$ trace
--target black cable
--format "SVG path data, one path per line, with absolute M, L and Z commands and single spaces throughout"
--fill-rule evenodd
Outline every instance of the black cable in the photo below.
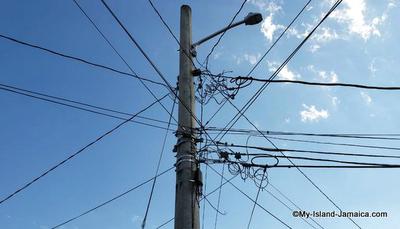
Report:
M 192 65 L 196 68 L 197 68 L 194 63 L 192 59 L 190 58 L 191 54 L 187 52 L 187 51 L 183 49 L 180 43 L 180 42 L 172 31 L 172 30 L 168 24 L 166 22 L 160 13 L 151 0 L 148 0 L 149 3 L 152 8 L 158 16 L 163 24 L 167 29 L 170 34 L 174 39 L 177 43 L 181 50 L 184 50 L 184 54 L 189 58 L 192 63 Z
M 337 0 L 335 3 L 327 13 L 320 21 L 303 40 L 297 47 L 286 59 L 274 73 L 270 76 L 269 80 L 272 80 L 281 70 L 293 57 L 304 44 L 311 36 L 319 26 L 323 23 L 342 1 L 343 0 Z M 235 120 L 229 128 L 232 128 L 234 124 L 238 121 L 240 117 L 244 116 L 252 125 L 258 131 L 259 131 L 257 127 L 253 124 L 251 122 L 248 118 L 243 115 L 270 83 L 265 83 L 252 97 L 238 112 L 235 116 L 227 125 L 228 127 L 232 120 Z M 288 159 L 297 170 L 322 194 L 337 208 L 342 211 L 340 207 L 320 188 L 298 167 L 296 167 L 294 163 L 289 159 Z M 354 220 L 349 217 L 347 217 L 351 222 L 359 228 L 361 228 Z M 263 135 L 265 139 L 271 143 L 275 148 L 277 148 L 275 144 L 269 139 L 264 135 Z M 284 154 L 282 151 L 281 153 L 283 156 Z M 236 119 L 237 115 L 239 117 Z M 222 139 L 223 135 L 221 138 Z
M 291 208 L 285 203 L 276 196 L 273 193 L 268 190 L 265 191 L 270 195 L 276 200 L 287 208 L 287 209 L 292 212 L 295 211 Z M 315 229 L 317 229 L 316 227 L 309 222 L 303 217 L 298 217 L 301 219 L 310 226 Z M 314 222 L 315 222 L 312 217 L 308 218 L 313 221 Z M 323 228 L 322 225 L 321 228 Z
M 170 84 L 165 77 L 150 58 L 132 35 L 126 28 L 123 24 L 104 0 L 100 0 L 108 11 L 113 17 L 124 31 L 136 47 L 149 63 L 152 67 L 157 73 L 158 75 L 169 88 L 170 90 L 173 94 L 178 99 L 180 103 L 184 108 L 190 115 L 200 127 L 201 130 L 212 140 L 211 138 L 200 121 L 193 112 L 181 99 L 178 95 L 177 92 L 175 92 Z M 193 131 L 193 127 L 192 129 L 189 131 Z
M 332 83 L 314 82 L 295 80 L 268 80 L 250 77 L 244 77 L 238 76 L 240 77 L 235 77 L 232 79 L 243 80 L 249 80 L 258 82 L 277 83 L 290 83 L 294 84 L 311 85 L 315 86 L 336 87 L 346 87 L 357 88 L 373 90 L 400 90 L 400 87 L 386 86 L 375 86 L 359 84 L 347 83 Z
M 275 46 L 287 31 L 298 18 L 304 11 L 309 4 L 310 4 L 311 0 L 309 0 L 302 8 L 297 14 L 286 27 L 285 29 L 274 42 L 268 49 L 264 54 L 260 60 L 258 60 L 258 61 L 247 75 L 248 76 L 250 75 L 261 62 L 269 53 Z M 217 111 L 213 114 L 211 118 L 207 123 L 214 117 L 215 117 L 217 113 L 221 110 L 224 105 L 228 102 L 233 106 L 235 105 L 228 99 L 226 99 Z M 226 126 L 227 126 L 231 123 L 229 122 Z
M 247 75 L 248 76 L 250 76 L 259 65 L 272 49 L 276 44 L 283 36 L 292 25 L 297 19 L 304 11 L 311 2 L 311 0 L 309 0 L 304 6 L 301 10 L 289 24 L 274 42 L 271 46 L 257 62 L 252 68 Z
M 0 90 L 1 90 L 28 97 L 35 99 L 41 100 L 47 102 L 72 108 L 96 114 L 120 120 L 127 120 L 130 118 L 125 118 L 113 115 L 108 114 L 106 113 L 77 106 L 62 102 L 56 101 L 56 100 L 44 97 L 45 98 L 35 95 L 34 93 L 32 94 L 34 95 L 23 92 L 11 89 L 6 87 L 0 86 Z M 166 130 L 167 128 L 160 126 L 143 122 L 134 120 L 130 120 L 129 122 L 130 122 L 142 125 L 156 128 Z M 146 119 L 158 122 L 163 122 L 163 121 L 145 117 L 143 116 L 137 117 L 138 118 Z M 169 94 L 168 94 L 162 98 L 166 98 Z M 130 117 L 133 114 L 129 114 Z
M 302 208 L 301 208 L 293 201 L 279 189 L 270 182 L 269 185 L 271 187 L 287 200 L 300 211 L 303 211 Z M 314 217 L 310 217 L 311 222 L 312 221 L 321 228 L 324 229 L 326 229 L 321 225 L 317 222 L 317 221 L 312 218 Z M 271 192 L 267 190 L 267 192 L 271 194 Z M 274 198 L 278 200 L 278 198 L 274 196 Z M 289 209 L 293 212 L 293 211 L 290 207 Z M 301 217 L 302 219 L 304 218 L 302 217 Z
M 207 197 L 211 195 L 217 191 L 223 186 L 227 184 L 228 182 L 233 180 L 233 179 L 237 177 L 237 175 L 235 176 L 233 176 L 226 181 L 223 181 L 225 182 L 214 189 L 214 190 L 210 192 L 203 196 L 206 197 Z M 174 220 L 174 217 L 170 219 L 165 222 L 159 226 L 158 225 L 157 229 L 162 227 L 166 225 L 170 222 Z M 202 197 L 202 199 L 200 201 L 204 199 Z M 204 222 L 204 221 L 205 220 L 201 221 Z
M 346 138 L 364 139 L 381 140 L 400 140 L 397 136 L 400 136 L 400 134 L 392 133 L 381 133 L 377 134 L 373 133 L 367 134 L 369 133 L 351 133 L 353 134 L 345 133 L 315 133 L 295 132 L 275 131 L 271 131 L 261 130 L 264 134 L 269 135 L 279 135 L 296 136 L 319 137 L 323 137 Z M 257 135 L 259 132 L 249 129 L 236 129 L 232 128 L 227 134 Z M 207 127 L 206 129 L 211 135 L 213 131 L 221 132 L 227 129 L 212 127 Z
M 105 111 L 127 116 L 131 116 L 133 114 L 129 113 L 120 111 L 108 108 L 106 108 L 86 103 L 60 97 L 25 89 L 18 87 L 13 86 L 0 83 L 0 89 L 3 90 L 22 95 L 45 101 L 53 103 L 54 102 L 61 105 L 78 109 L 89 112 L 103 115 L 118 119 L 126 120 L 126 119 L 93 110 L 76 106 L 75 105 L 85 106 L 99 110 Z M 143 119 L 160 123 L 167 124 L 169 123 L 166 121 L 156 119 L 143 116 L 137 116 L 137 118 Z M 44 97 L 49 100 L 44 100 L 40 97 Z M 60 101 L 68 102 L 66 103 L 58 102 Z M 74 105 L 66 104 L 68 103 L 76 104 Z M 166 129 L 159 126 L 156 128 L 161 128 Z M 32 93 L 35 96 L 31 96 Z M 137 122 L 135 121 L 132 120 L 132 122 Z M 177 124 L 170 124 L 173 125 Z M 139 123 L 142 124 L 144 123 Z
M 226 145 L 224 144 L 220 144 L 229 147 L 243 148 L 248 149 L 255 149 L 265 151 L 274 152 L 278 152 L 282 151 L 287 152 L 296 152 L 305 153 L 318 154 L 329 155 L 350 156 L 364 157 L 381 158 L 385 158 L 400 159 L 400 156 L 396 155 L 391 155 L 371 154 L 350 153 L 335 152 L 331 151 L 321 151 L 311 150 L 291 149 L 284 149 L 286 148 L 280 149 L 272 148 L 257 146 L 240 145 L 232 144 Z M 262 155 L 264 154 L 248 153 L 243 153 L 239 155 L 254 156 Z M 227 153 L 230 154 L 235 155 L 232 153 Z
M 245 196 L 251 201 L 254 203 L 264 211 L 277 220 L 286 227 L 292 229 L 292 227 L 291 227 L 281 219 L 276 216 L 261 205 L 254 200 L 247 194 L 239 188 L 229 180 L 224 177 L 223 179 L 226 181 L 237 190 Z M 207 166 L 217 174 L 217 175 L 222 176 L 219 172 L 212 167 L 205 163 L 206 165 Z
M 166 87 L 168 86 L 162 83 L 137 76 L 137 75 L 125 72 L 115 69 L 114 68 L 99 64 L 80 58 L 65 54 L 36 45 L 19 40 L 16 39 L 5 35 L 0 34 L 0 37 L 13 42 L 33 48 L 39 49 L 46 52 L 59 56 L 69 59 L 75 60 L 92 66 L 101 68 L 105 69 L 124 75 L 128 76 L 145 81 L 150 83 Z
M 171 110 L 171 114 L 168 121 L 167 130 L 164 136 L 164 137 L 160 153 L 156 168 L 155 177 L 158 175 L 165 148 L 167 137 L 169 132 L 168 128 L 169 129 L 171 123 L 173 112 L 175 107 L 175 103 L 176 97 L 173 102 Z M 157 178 L 154 178 L 151 189 L 147 205 L 144 217 L 143 218 L 141 226 L 143 229 L 145 228 L 146 222 L 152 199 Z
M 225 164 L 223 164 L 222 169 L 222 175 L 220 181 L 220 186 L 218 194 L 217 204 L 216 215 L 215 214 L 214 229 L 216 229 L 217 228 L 218 216 L 220 204 L 222 189 L 222 185 L 223 181 L 222 177 L 224 176 L 225 166 Z
M 310 32 L 294 50 L 277 69 L 269 78 L 269 80 L 273 80 L 280 72 L 286 65 L 297 53 L 306 42 L 316 30 L 329 16 L 336 8 L 342 1 L 343 0 L 338 0 L 325 15 Z M 225 131 L 221 138 L 225 135 L 227 131 L 234 126 L 236 123 L 244 114 L 257 99 L 266 88 L 268 87 L 269 83 L 267 82 L 262 85 L 250 99 L 246 103 L 231 120 L 226 126 L 229 126 L 228 130 Z
M 131 72 L 132 74 L 137 75 L 135 71 L 133 69 L 122 56 L 107 38 L 104 34 L 90 17 L 78 3 L 76 0 L 73 0 L 75 4 L 80 10 L 84 15 L 91 23 L 102 37 L 113 50 L 124 63 L 128 68 Z M 151 95 L 153 98 L 157 100 L 158 99 L 156 95 L 153 92 L 145 83 L 141 78 L 138 78 L 140 82 Z M 170 115 L 168 109 L 164 106 L 162 102 L 160 101 L 159 103 L 162 108 Z M 173 117 L 172 117 L 176 123 L 177 123 L 177 120 Z M 168 88 L 171 90 L 171 87 Z
M 285 141 L 298 142 L 306 143 L 319 144 L 327 145 L 344 146 L 348 147 L 367 148 L 375 149 L 392 150 L 400 150 L 400 148 L 396 147 L 390 147 L 371 145 L 356 144 L 342 143 L 336 143 L 323 141 L 305 140 L 294 139 L 288 138 L 272 137 L 268 137 L 269 139 L 273 139 Z
M 36 177 L 6 197 L 0 200 L 0 205 L 20 192 L 24 190 L 40 179 L 47 175 L 65 163 L 73 158 L 87 149 L 91 146 L 102 140 L 105 137 L 121 127 L 122 126 L 127 123 L 141 113 L 142 113 L 147 110 L 155 104 L 160 100 L 166 97 L 168 94 L 158 100 L 153 102 L 149 105 L 143 109 L 133 115 L 128 119 L 122 122 L 113 128 L 101 135 L 93 141 L 83 147 L 77 151 L 55 165 L 46 170 L 40 175 Z
M 262 178 L 260 182 L 261 182 L 260 186 L 258 188 L 254 204 L 253 205 L 249 220 L 248 222 L 247 229 L 249 229 L 252 221 L 254 212 L 255 210 L 256 204 L 257 204 L 260 192 L 263 186 L 262 185 L 263 180 L 264 182 L 264 177 L 266 173 L 266 170 L 265 167 L 262 175 Z
M 150 182 L 160 176 L 172 170 L 175 167 L 172 167 L 168 169 L 145 181 L 137 185 L 118 195 L 84 212 L 80 214 L 50 228 L 53 229 L 58 228 L 75 220 L 80 218 L 85 215 L 89 214 L 89 213 L 94 211 L 118 199 L 135 190 L 140 187 Z
M 215 43 L 210 51 L 206 57 L 205 62 L 205 68 L 208 69 L 208 65 L 209 59 L 212 54 L 213 53 L 215 48 L 216 48 L 227 31 L 226 29 L 219 37 L 216 43 Z M 244 0 L 238 10 L 235 14 L 233 18 L 231 20 L 227 27 L 231 26 L 234 21 L 239 14 L 242 10 L 247 1 L 248 0 Z

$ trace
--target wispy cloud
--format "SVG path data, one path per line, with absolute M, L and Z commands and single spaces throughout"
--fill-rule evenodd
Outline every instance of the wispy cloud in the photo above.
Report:
M 329 114 L 327 110 L 322 109 L 318 110 L 314 105 L 308 106 L 306 104 L 302 104 L 304 110 L 300 111 L 301 121 L 304 122 L 317 122 L 322 119 L 327 119 L 329 116 Z
M 364 101 L 366 105 L 370 105 L 372 103 L 372 99 L 371 96 L 370 96 L 365 92 L 360 92 L 360 95 L 363 100 Z
M 282 80 L 296 80 L 302 77 L 301 76 L 301 75 L 295 72 L 290 69 L 289 68 L 287 64 L 285 67 L 283 67 L 278 75 L 278 78 Z M 272 72 L 276 71 L 280 64 L 276 62 L 269 62 L 268 60 L 267 64 L 268 64 L 269 71 Z
M 397 6 L 396 5 L 395 1 L 390 0 L 386 2 L 387 6 L 383 13 L 379 16 L 372 17 L 368 17 L 367 12 L 366 0 L 347 0 L 343 1 L 344 8 L 335 10 L 330 17 L 340 23 L 347 25 L 348 32 L 361 36 L 364 40 L 368 40 L 370 37 L 375 36 L 380 37 L 381 33 L 380 26 L 387 20 L 389 10 Z
M 252 65 L 256 64 L 258 60 L 261 56 L 261 54 L 257 53 L 259 54 L 246 54 L 248 53 L 244 54 L 244 59 L 247 61 Z
M 278 30 L 284 29 L 284 26 L 279 24 L 274 24 L 273 21 L 273 14 L 268 15 L 263 21 L 261 25 L 261 31 L 270 43 L 271 42 L 272 42 L 275 32 L 280 31 Z
M 308 67 L 307 65 L 307 69 L 317 75 L 319 81 L 322 82 L 330 83 L 334 83 L 338 82 L 338 76 L 336 72 L 334 71 L 329 71 L 321 70 L 317 68 L 313 65 L 309 65 Z

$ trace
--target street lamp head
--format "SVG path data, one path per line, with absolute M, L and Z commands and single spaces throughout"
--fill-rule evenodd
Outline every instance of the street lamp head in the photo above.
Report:
M 245 25 L 254 25 L 260 23 L 263 19 L 261 14 L 260 13 L 256 13 L 250 12 L 244 19 Z

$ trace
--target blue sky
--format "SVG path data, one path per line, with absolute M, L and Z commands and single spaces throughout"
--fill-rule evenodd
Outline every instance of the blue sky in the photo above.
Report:
M 27 228 L 47 229 L 120 193 L 153 176 L 165 131 L 137 124 L 127 124 L 67 163 L 0 206 L 0 228 L 14 229 Z M 389 86 L 400 85 L 398 65 L 400 60 L 398 42 L 400 35 L 397 27 L 399 2 L 395 0 L 372 1 L 364 0 L 344 1 L 280 73 L 278 79 L 349 83 Z M 0 90 L 1 113 L 0 118 L 0 197 L 3 198 L 122 121 L 34 99 Z M 321 133 L 398 133 L 400 109 L 397 105 L 399 92 L 369 91 L 357 89 L 310 87 L 287 84 L 270 85 L 246 113 L 247 117 L 263 130 Z M 130 113 L 137 112 L 155 100 L 136 79 L 53 55 L 0 38 L 0 83 Z M 127 68 L 71 0 L 57 1 L 12 1 L 2 0 L 0 10 L 0 34 L 128 72 Z M 400 208 L 398 204 L 399 170 L 393 169 L 338 170 L 304 169 L 305 173 L 343 209 L 349 211 L 387 211 L 389 218 L 354 218 L 362 228 L 396 228 L 400 223 Z M 249 0 L 237 18 L 256 11 L 263 13 L 264 21 L 256 26 L 241 26 L 226 33 L 210 59 L 210 70 L 215 73 L 230 71 L 232 76 L 246 74 L 307 1 L 267 0 Z M 146 0 L 135 1 L 108 1 L 111 7 L 163 73 L 171 84 L 175 85 L 178 72 L 178 47 Z M 176 35 L 179 35 L 179 12 L 181 4 L 188 4 L 192 7 L 193 21 L 193 40 L 195 41 L 227 25 L 243 1 L 237 0 L 201 1 L 153 1 Z M 65 229 L 99 228 L 140 228 L 151 186 L 148 184 L 112 203 L 64 226 Z M 311 1 L 309 6 L 252 75 L 261 78 L 267 78 L 301 41 L 329 8 L 334 1 Z M 141 55 L 99 1 L 84 1 L 79 2 L 117 49 L 139 75 L 149 79 L 160 81 L 156 73 Z M 304 210 L 332 211 L 336 208 L 328 201 L 295 169 L 271 168 L 268 172 L 269 180 Z M 246 228 L 253 204 L 231 186 L 224 185 L 219 209 L 227 214 L 218 218 L 218 228 Z M 175 173 L 170 172 L 158 179 L 147 223 L 148 228 L 154 228 L 174 216 Z M 294 228 L 310 228 L 264 190 L 260 195 L 259 203 Z M 393 151 L 309 144 L 274 140 L 279 147 L 364 153 L 399 154 Z M 256 208 L 251 228 L 286 228 L 276 220 L 260 209 Z M 161 171 L 173 166 L 175 158 L 172 149 L 176 139 L 171 131 L 168 136 Z M 325 228 L 356 228 L 348 219 L 334 218 L 316 219 Z M 222 128 L 236 112 L 228 103 L 209 125 Z M 376 145 L 395 147 L 399 145 L 396 141 L 325 139 L 333 142 Z M 254 83 L 249 87 L 241 90 L 233 103 L 241 107 L 260 86 Z M 254 198 L 257 191 L 253 181 L 236 178 L 233 182 Z M 158 104 L 145 112 L 143 116 L 168 121 L 168 115 Z M 215 211 L 206 203 L 204 228 L 213 228 L 215 219 Z M 220 178 L 208 169 L 207 191 L 219 186 Z M 197 48 L 199 61 L 203 60 L 216 40 L 212 40 Z M 211 101 L 205 108 L 205 119 L 209 118 L 219 105 Z M 169 92 L 162 86 L 148 85 L 159 98 Z M 252 137 L 249 141 L 250 145 L 271 146 L 263 138 Z M 224 141 L 245 144 L 247 137 L 225 136 Z M 253 128 L 242 118 L 234 128 Z M 168 98 L 162 102 L 170 110 L 173 102 Z M 216 206 L 218 196 L 214 194 L 208 198 Z M 285 201 L 273 188 L 266 189 Z M 215 165 L 216 170 L 221 171 L 222 165 Z M 172 222 L 164 228 L 174 228 Z

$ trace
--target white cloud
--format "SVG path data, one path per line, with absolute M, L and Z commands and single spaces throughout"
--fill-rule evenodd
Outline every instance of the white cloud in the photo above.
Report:
M 317 69 L 314 65 L 310 65 L 306 67 L 309 69 L 307 70 L 309 70 L 317 75 L 320 78 L 317 80 L 327 83 L 337 83 L 338 81 L 338 75 L 333 71 L 326 71 Z
M 366 105 L 370 105 L 372 103 L 372 99 L 368 94 L 364 92 L 360 92 L 360 95 L 366 104 Z
M 312 44 L 309 49 L 311 53 L 314 53 L 319 50 L 321 46 L 317 44 Z
M 329 116 L 329 114 L 327 110 L 322 109 L 318 110 L 314 105 L 308 106 L 306 104 L 302 104 L 302 105 L 305 109 L 301 111 L 300 110 L 301 121 L 304 122 L 317 122 L 322 119 L 327 119 Z
M 268 2 L 264 0 L 250 0 L 249 2 L 257 7 L 261 10 L 268 12 L 271 14 L 277 13 L 278 12 L 282 10 L 281 4 L 280 6 L 276 1 L 268 1 Z
M 258 60 L 261 56 L 261 54 L 259 54 L 259 53 L 255 55 L 249 54 L 245 53 L 247 54 L 244 54 L 244 59 L 247 61 L 252 65 L 256 64 Z
M 279 24 L 274 24 L 273 21 L 273 14 L 270 14 L 269 16 L 264 19 L 261 25 L 261 31 L 270 43 L 273 39 L 274 33 L 281 29 L 284 29 L 284 26 Z
M 338 97 L 334 96 L 329 96 L 331 97 L 331 101 L 332 105 L 336 107 L 339 103 L 340 105 L 340 99 L 339 101 Z
M 338 39 L 339 37 L 339 36 L 336 31 L 331 28 L 327 27 L 322 27 L 313 34 L 312 39 L 319 43 L 323 42 L 327 42 Z
M 289 69 L 287 65 L 284 65 L 286 66 L 282 68 L 278 75 L 278 78 L 282 80 L 296 80 L 302 77 L 297 73 Z M 269 61 L 267 62 L 269 69 L 269 71 L 272 72 L 276 71 L 279 66 L 280 65 L 276 62 L 269 62 Z
M 371 19 L 367 19 L 366 11 L 367 9 L 365 0 L 345 0 L 343 2 L 344 8 L 335 10 L 330 17 L 341 23 L 346 24 L 349 32 L 361 36 L 364 40 L 368 40 L 372 36 L 381 37 L 380 27 L 387 18 L 388 11 L 396 5 L 390 0 L 387 7 L 381 16 L 376 16 Z

